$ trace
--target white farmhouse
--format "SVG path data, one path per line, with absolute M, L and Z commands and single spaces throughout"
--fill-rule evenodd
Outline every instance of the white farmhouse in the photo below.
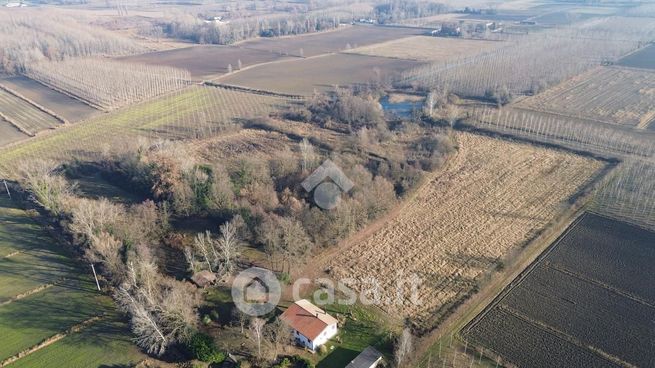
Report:
M 290 306 L 280 317 L 283 321 L 291 327 L 295 340 L 301 345 L 314 351 L 337 334 L 337 327 L 338 321 L 324 311 L 308 301 L 303 299 L 296 302 Z

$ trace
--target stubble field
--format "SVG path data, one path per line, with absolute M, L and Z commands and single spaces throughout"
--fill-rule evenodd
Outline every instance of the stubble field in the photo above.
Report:
M 125 57 L 120 59 L 121 61 L 179 68 L 188 70 L 193 78 L 210 79 L 228 73 L 229 65 L 231 65 L 234 70 L 238 70 L 239 60 L 244 68 L 251 65 L 269 62 L 282 59 L 283 55 L 262 50 L 247 49 L 242 47 L 233 46 L 203 45 L 160 51 Z
M 451 160 L 443 172 L 436 173 L 398 213 L 379 230 L 367 238 L 348 245 L 348 249 L 329 262 L 330 272 L 338 278 L 353 278 L 361 282 L 375 278 L 380 287 L 382 308 L 390 314 L 410 317 L 424 328 L 432 328 L 448 315 L 449 309 L 469 296 L 485 273 L 489 272 L 512 250 L 523 246 L 556 219 L 572 196 L 588 185 L 603 166 L 602 162 L 569 153 L 465 133 L 459 134 L 459 151 Z M 418 287 L 419 304 L 412 303 L 407 289 L 402 300 L 395 300 L 398 273 L 416 274 L 422 281 Z M 353 287 L 361 291 L 363 285 L 355 282 Z
M 348 53 L 394 58 L 407 59 L 421 61 L 444 61 L 461 57 L 468 57 L 503 46 L 502 42 L 495 41 L 473 40 L 440 37 L 420 36 L 415 36 L 386 42 L 354 49 L 348 51 Z
M 575 117 L 586 118 L 645 129 L 655 118 L 655 73 L 647 71 L 609 67 L 601 67 L 570 79 L 535 96 L 520 102 L 522 106 Z
M 262 38 L 241 43 L 240 47 L 248 49 L 267 51 L 278 54 L 309 57 L 329 53 L 334 53 L 362 46 L 370 45 L 410 36 L 424 34 L 427 30 L 407 27 L 389 27 L 357 25 L 342 28 L 338 30 L 294 37 L 278 38 L 274 39 Z

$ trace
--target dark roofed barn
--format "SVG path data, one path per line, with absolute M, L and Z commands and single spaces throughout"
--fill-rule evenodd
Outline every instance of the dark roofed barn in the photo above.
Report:
M 352 361 L 345 368 L 376 368 L 382 363 L 383 359 L 383 355 L 373 347 L 369 346 Z

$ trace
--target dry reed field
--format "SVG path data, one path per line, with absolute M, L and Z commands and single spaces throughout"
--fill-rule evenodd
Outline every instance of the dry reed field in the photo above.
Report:
M 611 67 L 600 67 L 570 79 L 536 96 L 522 101 L 520 105 L 538 110 L 544 110 L 575 117 L 587 118 L 616 124 L 646 128 L 651 121 L 655 120 L 655 72 Z
M 407 59 L 421 61 L 428 61 L 437 62 L 462 57 L 467 57 L 502 46 L 502 42 L 495 41 L 471 40 L 439 37 L 421 36 L 414 36 L 358 48 L 347 51 L 350 53 L 384 57 Z
M 564 203 L 588 184 L 604 165 L 602 162 L 570 153 L 519 143 L 514 143 L 462 132 L 459 136 L 459 150 L 444 170 L 435 174 L 400 211 L 379 230 L 367 238 L 352 244 L 329 263 L 330 273 L 338 278 L 351 278 L 358 281 L 350 284 L 360 291 L 370 278 L 376 279 L 379 285 L 381 306 L 388 313 L 412 318 L 423 328 L 432 328 L 441 321 L 451 307 L 464 299 L 477 288 L 479 280 L 513 250 L 524 245 L 557 218 L 564 207 Z M 417 274 L 421 281 L 418 287 L 419 303 L 415 305 L 410 299 L 410 285 L 405 285 L 404 299 L 396 301 L 397 274 Z

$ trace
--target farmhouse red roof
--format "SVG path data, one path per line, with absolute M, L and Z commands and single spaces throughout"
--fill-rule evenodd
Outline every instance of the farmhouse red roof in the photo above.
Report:
M 281 316 L 281 319 L 291 327 L 310 340 L 315 340 L 325 329 L 329 325 L 336 324 L 337 320 L 319 308 L 315 306 L 306 300 L 301 300 L 291 305 Z

